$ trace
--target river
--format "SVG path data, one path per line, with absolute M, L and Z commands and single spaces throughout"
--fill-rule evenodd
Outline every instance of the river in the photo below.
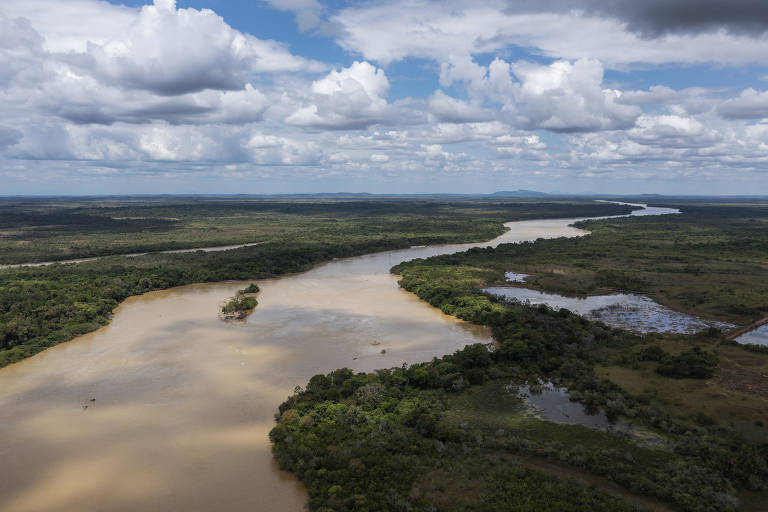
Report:
M 242 323 L 223 322 L 217 318 L 220 303 L 248 282 L 233 282 L 185 286 L 129 298 L 117 308 L 111 324 L 105 327 L 0 370 L 0 509 L 6 512 L 161 511 L 219 510 L 280 512 L 302 510 L 307 495 L 301 484 L 274 464 L 267 436 L 278 404 L 313 375 L 346 366 L 361 371 L 428 360 L 476 342 L 490 342 L 488 330 L 447 316 L 399 288 L 389 269 L 402 261 L 486 246 L 588 233 L 568 225 L 579 219 L 508 222 L 509 231 L 488 243 L 419 247 L 333 261 L 301 274 L 260 281 L 259 307 Z M 640 213 L 674 213 L 668 209 L 648 209 Z

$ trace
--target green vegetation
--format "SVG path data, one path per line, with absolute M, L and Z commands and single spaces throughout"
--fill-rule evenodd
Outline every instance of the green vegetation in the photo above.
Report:
M 517 510 L 503 505 L 526 507 L 521 510 L 631 510 L 629 502 L 660 509 L 659 501 L 681 510 L 704 511 L 739 510 L 739 490 L 762 489 L 768 480 L 768 446 L 747 441 L 729 429 L 671 415 L 644 399 L 630 395 L 608 381 L 596 377 L 591 366 L 595 353 L 609 356 L 612 350 L 637 340 L 568 314 L 540 308 L 509 306 L 502 313 L 486 312 L 479 315 L 492 323 L 500 346 L 494 351 L 477 344 L 431 362 L 365 374 L 344 369 L 316 377 L 280 406 L 280 421 L 270 434 L 278 462 L 308 484 L 311 510 L 445 510 Z M 513 389 L 538 376 L 570 386 L 573 399 L 634 424 L 640 433 L 636 438 L 543 421 L 526 413 Z M 573 478 L 560 485 L 552 485 L 557 474 Z M 589 483 L 597 488 L 587 491 L 578 484 Z
M 259 286 L 254 283 L 252 283 L 244 289 L 239 290 L 237 293 L 241 295 L 246 294 L 254 294 L 259 292 L 260 291 Z
M 766 209 L 762 206 L 696 205 L 692 214 L 589 222 L 596 235 L 578 239 L 540 240 L 533 244 L 507 245 L 403 263 L 391 269 L 402 276 L 400 285 L 446 313 L 492 328 L 494 347 L 475 345 L 434 361 L 365 374 L 342 370 L 317 376 L 280 406 L 280 419 L 271 434 L 276 460 L 308 485 L 311 510 L 629 510 L 632 506 L 654 510 L 716 511 L 763 510 L 768 498 L 768 356 L 732 345 L 715 328 L 693 335 L 636 335 L 543 306 L 525 306 L 482 293 L 481 287 L 502 281 L 505 270 L 532 274 L 539 288 L 570 293 L 599 293 L 618 290 L 646 292 L 672 307 L 707 316 L 746 323 L 758 316 L 766 298 Z M 546 381 L 569 388 L 570 398 L 620 424 L 614 432 L 548 422 L 531 415 L 517 394 L 519 387 Z M 693 296 L 709 289 L 732 291 L 719 298 L 704 292 L 694 301 Z
M 51 200 L 0 200 L 0 264 L 66 260 L 76 258 L 264 242 L 291 244 L 311 240 L 320 240 L 327 243 L 373 243 L 394 248 L 410 245 L 489 240 L 502 232 L 501 223 L 511 220 L 607 215 L 629 212 L 627 207 L 582 202 L 552 201 L 535 203 L 523 200 L 457 200 L 453 201 L 421 200 L 295 200 L 208 198 L 139 198 L 135 199 Z
M 239 295 L 228 300 L 221 308 L 222 313 L 225 318 L 233 318 L 242 319 L 246 317 L 248 313 L 257 307 L 258 303 L 254 297 Z
M 115 306 L 129 296 L 191 283 L 259 279 L 306 270 L 323 261 L 415 245 L 487 240 L 503 232 L 502 222 L 516 219 L 616 214 L 628 212 L 626 207 L 585 203 L 535 203 L 507 201 L 349 201 L 191 200 L 169 199 L 165 201 L 130 200 L 102 205 L 96 201 L 75 203 L 63 201 L 0 201 L 0 261 L 13 262 L 151 250 L 258 241 L 262 244 L 223 252 L 148 255 L 139 257 L 114 256 L 78 264 L 0 269 L 0 367 L 107 324 Z
M 667 377 L 680 378 L 690 378 L 707 379 L 712 377 L 717 367 L 718 361 L 717 354 L 704 351 L 698 346 L 690 350 L 676 356 L 671 356 L 667 355 L 661 359 L 661 362 L 656 370 L 660 374 Z
M 524 286 L 544 291 L 580 296 L 619 292 L 633 292 L 648 295 L 658 302 L 673 309 L 711 319 L 746 325 L 766 315 L 768 308 L 768 211 L 767 202 L 745 205 L 672 204 L 684 211 L 682 215 L 646 216 L 580 222 L 576 225 L 592 232 L 592 236 L 566 239 L 540 240 L 535 243 L 509 244 L 494 250 L 476 249 L 465 255 L 447 255 L 435 261 L 425 272 L 444 266 L 459 267 L 452 272 L 463 273 L 462 279 L 488 283 L 503 283 L 505 270 L 529 274 Z
M 236 296 L 229 299 L 225 302 L 221 309 L 222 317 L 226 319 L 244 319 L 251 311 L 257 307 L 258 303 L 255 297 L 249 295 L 255 294 L 260 291 L 259 286 L 252 282 L 248 287 L 237 291 Z

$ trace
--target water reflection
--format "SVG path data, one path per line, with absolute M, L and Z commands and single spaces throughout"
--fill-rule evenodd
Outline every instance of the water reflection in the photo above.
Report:
M 589 428 L 621 436 L 643 446 L 653 449 L 669 449 L 668 441 L 656 433 L 622 420 L 611 421 L 602 411 L 589 411 L 581 402 L 572 401 L 567 388 L 557 386 L 550 382 L 545 382 L 530 386 L 520 386 L 518 393 L 531 413 L 541 419 L 557 423 L 571 425 L 579 425 Z
M 581 403 L 570 400 L 567 388 L 559 387 L 547 382 L 536 386 L 522 386 L 519 390 L 519 394 L 533 413 L 540 418 L 557 423 L 579 425 L 601 430 L 612 430 L 616 424 L 609 421 L 605 414 L 599 411 L 592 411 L 591 415 Z

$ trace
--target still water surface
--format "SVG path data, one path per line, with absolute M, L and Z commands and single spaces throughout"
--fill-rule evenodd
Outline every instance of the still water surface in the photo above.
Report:
M 280 471 L 272 460 L 267 436 L 278 404 L 313 375 L 345 366 L 362 371 L 428 360 L 475 342 L 490 342 L 488 331 L 447 316 L 400 289 L 388 268 L 403 261 L 460 251 L 472 247 L 545 238 L 582 235 L 587 232 L 568 226 L 577 219 L 508 222 L 510 231 L 488 243 L 421 247 L 334 261 L 298 275 L 260 281 L 259 307 L 242 323 L 227 323 L 216 318 L 220 303 L 248 283 L 236 282 L 186 286 L 130 298 L 118 308 L 110 325 L 0 370 L 0 510 L 7 512 L 81 511 L 176 511 L 209 510 L 281 512 L 302 510 L 307 493 L 291 475 Z
M 734 340 L 740 343 L 761 345 L 768 346 L 768 323 L 752 331 L 745 333 Z
M 601 321 L 608 325 L 641 333 L 654 332 L 668 332 L 692 334 L 710 327 L 717 327 L 725 330 L 735 327 L 731 324 L 707 320 L 670 309 L 645 296 L 632 294 L 617 294 L 582 297 L 570 297 L 514 286 L 486 287 L 487 292 L 524 303 L 537 304 L 545 304 L 555 309 L 564 308 L 592 320 Z

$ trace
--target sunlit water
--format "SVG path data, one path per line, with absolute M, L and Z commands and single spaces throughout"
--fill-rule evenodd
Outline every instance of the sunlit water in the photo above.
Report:
M 510 231 L 488 243 L 415 248 L 335 261 L 298 275 L 260 281 L 259 307 L 242 323 L 229 323 L 216 318 L 221 302 L 248 283 L 236 282 L 186 286 L 130 298 L 117 308 L 111 325 L 58 346 L 0 371 L 0 510 L 5 512 L 82 511 L 173 511 L 208 510 L 280 512 L 302 510 L 306 497 L 305 489 L 289 474 L 279 471 L 272 459 L 267 436 L 278 404 L 313 375 L 345 366 L 364 371 L 427 360 L 451 352 L 471 343 L 490 341 L 487 330 L 450 318 L 399 288 L 389 269 L 402 261 L 501 243 L 586 234 L 568 225 L 576 219 L 509 222 Z

